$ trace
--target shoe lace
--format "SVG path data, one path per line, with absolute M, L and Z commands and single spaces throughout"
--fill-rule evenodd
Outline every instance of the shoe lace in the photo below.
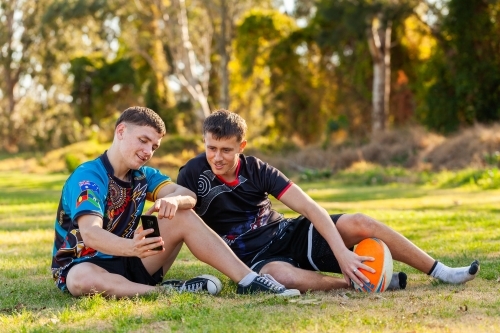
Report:
M 180 290 L 181 291 L 195 292 L 203 288 L 203 282 L 195 282 L 193 283 L 184 283 Z
M 270 288 L 270 289 L 280 291 L 285 289 L 285 286 L 281 284 L 272 277 L 271 275 L 267 274 L 263 274 L 257 278 L 262 283 Z

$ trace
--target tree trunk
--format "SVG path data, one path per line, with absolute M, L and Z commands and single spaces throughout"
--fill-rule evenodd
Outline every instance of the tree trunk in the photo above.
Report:
M 228 69 L 229 59 L 229 54 L 228 45 L 230 44 L 231 40 L 230 36 L 232 23 L 231 18 L 228 12 L 229 8 L 226 0 L 221 0 L 221 37 L 219 41 L 219 53 L 221 58 L 220 67 L 220 79 L 221 83 L 220 90 L 220 107 L 224 109 L 228 109 L 230 101 L 229 92 L 229 73 Z
M 390 51 L 391 45 L 392 21 L 388 21 L 385 28 L 379 20 L 376 19 L 372 21 L 372 25 L 368 32 L 368 39 L 369 47 L 373 62 L 373 76 L 372 99 L 372 133 L 374 134 L 386 130 L 386 123 L 389 112 L 389 106 L 391 83 L 390 77 L 391 75 L 391 56 Z
M 210 109 L 207 97 L 209 92 L 204 90 L 195 73 L 196 61 L 196 56 L 190 39 L 187 14 L 185 0 L 178 0 L 177 3 L 179 7 L 178 19 L 178 23 L 181 30 L 182 47 L 180 52 L 181 56 L 180 62 L 184 64 L 183 68 L 181 69 L 180 80 L 191 95 L 194 100 L 198 102 L 201 108 L 198 115 L 201 120 L 204 120 L 210 113 Z M 179 70 L 178 65 L 175 70 Z
M 6 22 L 6 31 L 7 41 L 6 50 L 7 56 L 2 61 L 2 66 L 4 70 L 5 88 L 5 92 L 8 103 L 5 109 L 5 113 L 0 115 L 0 117 L 5 117 L 4 121 L 2 121 L 4 127 L 1 133 L 4 138 L 2 145 L 2 148 L 10 152 L 17 152 L 17 144 L 18 138 L 13 127 L 13 122 L 12 118 L 14 113 L 17 102 L 15 94 L 15 89 L 19 81 L 20 73 L 20 68 L 14 70 L 12 65 L 14 62 L 13 38 L 14 32 L 13 28 L 14 22 L 14 14 L 17 3 L 11 8 L 5 8 Z

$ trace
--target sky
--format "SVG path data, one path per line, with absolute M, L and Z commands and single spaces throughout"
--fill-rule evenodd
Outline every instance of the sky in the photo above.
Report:
M 292 12 L 294 8 L 294 6 L 295 0 L 283 0 L 284 5 L 286 12 Z

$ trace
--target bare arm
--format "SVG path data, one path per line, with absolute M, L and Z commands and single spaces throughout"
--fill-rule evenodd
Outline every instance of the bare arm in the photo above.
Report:
M 178 209 L 192 209 L 196 203 L 196 195 L 190 190 L 184 187 L 174 183 L 170 183 L 170 184 L 163 186 L 158 193 L 157 199 L 154 204 L 145 214 L 151 214 L 154 212 L 158 212 L 158 217 L 162 218 L 166 217 L 170 219 L 174 217 Z
M 363 257 L 359 256 L 347 249 L 337 229 L 331 219 L 327 211 L 319 205 L 297 185 L 293 184 L 282 196 L 280 199 L 286 206 L 310 220 L 316 229 L 328 243 L 338 261 L 347 283 L 350 283 L 349 278 L 353 280 L 358 284 L 362 284 L 357 276 L 352 272 L 358 268 L 362 268 L 373 273 L 374 270 L 368 266 L 364 265 L 362 261 L 373 260 L 371 257 Z M 369 282 L 365 276 L 366 281 Z
M 163 246 L 164 242 L 160 237 L 145 238 L 146 235 L 152 232 L 152 230 L 143 230 L 141 226 L 136 230 L 133 239 L 129 239 L 117 236 L 108 231 L 103 229 L 103 221 L 99 216 L 91 215 L 83 215 L 78 218 L 78 226 L 85 246 L 92 248 L 105 254 L 130 257 L 135 256 L 142 258 L 160 253 L 162 251 L 149 251 L 158 246 Z

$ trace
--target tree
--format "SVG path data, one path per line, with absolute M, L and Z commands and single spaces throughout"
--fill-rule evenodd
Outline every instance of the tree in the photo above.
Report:
M 453 131 L 463 126 L 479 122 L 487 123 L 500 120 L 500 29 L 499 12 L 500 6 L 497 1 L 479 0 L 450 0 L 447 5 L 448 13 L 437 27 L 433 27 L 433 31 L 439 42 L 430 61 L 426 66 L 425 77 L 428 88 L 425 95 L 425 104 L 419 108 L 420 119 L 429 127 L 442 132 L 448 132 Z
M 9 151 L 17 151 L 19 142 L 19 130 L 23 123 L 22 111 L 18 107 L 19 103 L 30 95 L 29 85 L 36 86 L 36 77 L 41 71 L 41 53 L 46 43 L 41 37 L 42 22 L 41 17 L 48 1 L 10 0 L 0 0 L 0 48 L 1 52 L 0 63 L 0 75 L 4 79 L 0 81 L 0 123 L 3 148 Z
M 326 54 L 337 57 L 337 59 L 349 57 L 357 47 L 358 42 L 367 43 L 369 52 L 371 56 L 373 69 L 372 74 L 372 104 L 371 129 L 374 134 L 385 129 L 389 112 L 391 84 L 391 49 L 394 43 L 393 38 L 393 28 L 395 24 L 399 24 L 412 13 L 417 2 L 412 0 L 404 1 L 388 0 L 370 1 L 360 0 L 356 1 L 341 0 L 337 1 L 322 1 L 318 3 L 316 14 L 310 23 L 317 30 L 317 41 Z

